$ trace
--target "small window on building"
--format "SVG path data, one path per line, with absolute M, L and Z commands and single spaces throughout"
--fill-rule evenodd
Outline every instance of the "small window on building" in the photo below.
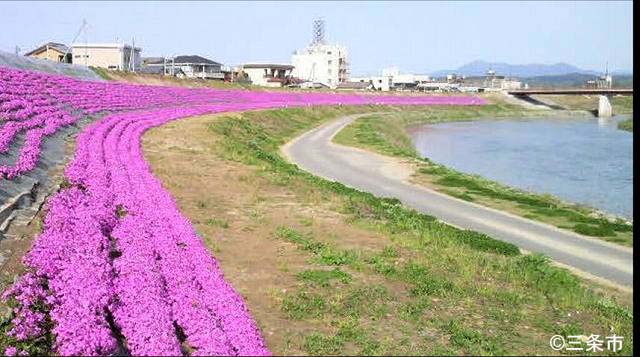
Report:
M 332 60 L 328 60 L 328 65 L 332 65 Z
M 327 54 L 330 55 L 333 53 L 330 51 L 328 51 Z

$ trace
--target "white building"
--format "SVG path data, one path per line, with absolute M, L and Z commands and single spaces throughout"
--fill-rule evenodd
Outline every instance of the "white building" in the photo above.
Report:
M 389 91 L 392 87 L 392 77 L 386 76 L 367 76 L 363 77 L 351 77 L 348 82 L 357 83 L 363 83 L 370 84 L 372 89 L 378 91 Z
M 294 67 L 292 76 L 308 81 L 321 83 L 335 89 L 339 83 L 346 82 L 348 77 L 347 62 L 347 51 L 346 47 L 338 45 L 316 44 L 311 45 L 304 49 L 295 52 L 292 56 L 291 62 Z
M 248 76 L 248 78 L 254 85 L 270 87 L 281 87 L 287 84 L 291 76 L 291 72 L 295 67 L 287 64 L 257 64 L 243 64 L 241 71 Z
M 122 43 L 103 43 L 85 44 L 77 43 L 71 45 L 72 61 L 74 64 L 78 64 L 86 66 L 99 67 L 113 70 L 128 71 L 128 70 L 139 71 L 141 64 L 141 48 Z
M 399 70 L 395 68 L 387 68 L 382 70 L 382 76 L 376 76 L 352 77 L 348 80 L 351 82 L 370 83 L 374 89 L 380 91 L 401 90 L 413 90 L 418 89 L 418 84 L 426 83 L 431 81 L 431 77 L 427 75 L 409 74 L 401 74 Z
M 460 83 L 453 83 L 445 81 L 439 82 L 428 82 L 417 84 L 417 88 L 422 91 L 445 92 L 456 92 L 461 91 L 460 88 L 461 88 Z
M 488 70 L 485 78 L 484 87 L 489 91 L 497 91 L 516 90 L 522 88 L 522 82 L 516 79 L 506 77 L 501 75 L 497 75 L 494 70 Z
M 347 82 L 348 76 L 348 56 L 346 47 L 335 44 L 326 44 L 324 40 L 324 24 L 323 20 L 316 20 L 314 23 L 314 37 L 312 43 L 304 49 L 294 52 L 292 56 L 291 62 L 294 67 L 292 72 L 292 76 L 309 82 L 322 84 L 335 89 L 339 83 Z

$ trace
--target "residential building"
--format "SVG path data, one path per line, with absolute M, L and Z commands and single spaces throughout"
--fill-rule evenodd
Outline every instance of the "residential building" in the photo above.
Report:
M 221 73 L 222 71 L 224 81 L 229 82 L 251 83 L 247 75 L 241 72 L 241 66 L 221 65 Z
M 336 90 L 343 91 L 361 91 L 372 90 L 374 89 L 373 85 L 369 82 L 352 81 L 348 81 L 346 82 L 341 83 L 337 86 Z
M 291 73 L 294 68 L 294 66 L 286 64 L 262 64 L 252 63 L 242 65 L 241 71 L 245 73 L 253 85 L 272 87 L 281 87 L 288 84 L 291 78 Z
M 420 83 L 416 86 L 418 90 L 426 91 L 439 92 L 459 92 L 461 87 L 460 83 L 452 83 L 445 81 L 433 81 L 429 82 Z
M 291 61 L 294 67 L 293 72 L 293 76 L 307 81 L 321 83 L 333 88 L 337 87 L 338 84 L 347 81 L 348 75 L 347 51 L 346 47 L 338 45 L 316 44 L 293 53 Z
M 165 59 L 162 57 L 142 57 L 142 64 L 140 69 L 140 73 L 148 74 L 163 75 L 164 73 L 164 63 Z
M 418 84 L 430 82 L 431 81 L 431 77 L 427 75 L 407 74 L 401 74 L 397 68 L 387 68 L 382 70 L 382 76 L 351 77 L 349 81 L 351 82 L 370 83 L 375 90 L 382 91 L 388 91 L 392 90 L 403 91 L 410 91 L 418 89 Z
M 494 91 L 507 90 L 511 90 L 520 89 L 522 86 L 522 82 L 516 79 L 506 77 L 502 75 L 498 75 L 492 70 L 488 70 L 484 82 L 484 86 L 487 90 Z
M 225 75 L 221 72 L 222 64 L 207 58 L 197 55 L 182 55 L 166 59 L 164 64 L 165 70 L 165 75 L 173 75 L 182 78 L 218 79 L 223 80 Z
M 222 64 L 207 58 L 197 55 L 181 55 L 172 58 L 156 57 L 152 57 L 144 58 L 142 71 L 143 73 L 162 74 L 181 78 L 218 79 L 223 80 L 226 76 L 222 71 Z
M 110 70 L 131 71 L 136 71 L 140 70 L 141 64 L 141 48 L 122 43 L 100 43 L 88 44 L 76 43 L 72 45 L 72 63 L 81 65 L 105 68 Z
M 72 56 L 70 48 L 64 44 L 52 42 L 49 42 L 25 54 L 25 56 L 32 57 L 49 60 L 55 62 L 72 63 Z
M 335 44 L 327 44 L 324 39 L 324 23 L 321 19 L 314 22 L 314 38 L 311 44 L 305 48 L 294 52 L 292 56 L 291 62 L 294 67 L 292 74 L 295 77 L 309 82 L 322 84 L 331 88 L 336 88 L 339 84 L 347 81 L 349 75 L 348 68 L 348 56 L 346 47 Z

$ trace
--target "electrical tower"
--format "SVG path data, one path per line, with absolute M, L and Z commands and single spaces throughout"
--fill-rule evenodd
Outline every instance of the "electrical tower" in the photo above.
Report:
M 325 42 L 325 22 L 323 18 L 319 18 L 313 21 L 313 36 L 312 45 L 324 44 Z

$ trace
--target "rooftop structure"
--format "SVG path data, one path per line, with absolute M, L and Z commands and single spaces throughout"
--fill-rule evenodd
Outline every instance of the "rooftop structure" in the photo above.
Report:
M 303 49 L 294 52 L 291 61 L 294 67 L 292 74 L 293 76 L 309 82 L 320 83 L 331 88 L 336 88 L 339 83 L 347 82 L 348 76 L 348 70 L 347 51 L 346 47 L 335 44 L 327 44 L 324 37 L 325 32 L 324 27 L 324 20 L 318 18 L 313 25 L 313 37 L 310 45 Z

